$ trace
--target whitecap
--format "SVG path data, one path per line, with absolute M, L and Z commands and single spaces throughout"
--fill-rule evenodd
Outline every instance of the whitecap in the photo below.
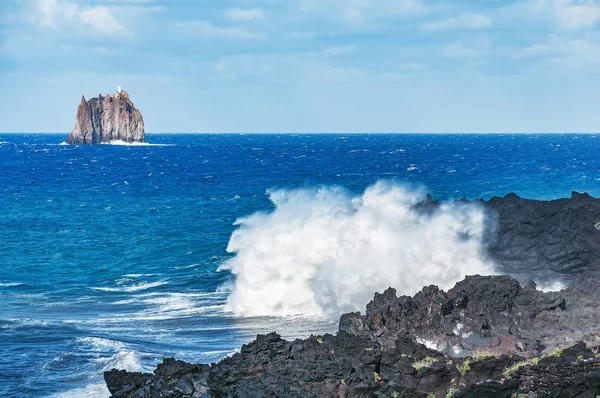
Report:
M 101 143 L 104 145 L 126 146 L 156 146 L 160 147 L 169 146 L 175 146 L 175 144 L 158 144 L 142 142 L 128 142 L 121 140 L 114 140 L 107 143 Z
M 120 300 L 116 301 L 111 304 L 118 305 L 128 305 L 135 304 L 139 303 L 139 300 L 135 298 L 131 299 L 123 300 Z
M 75 389 L 65 392 L 56 394 L 51 396 L 53 398 L 109 398 L 111 395 L 105 383 L 98 383 L 96 384 L 89 384 L 82 388 Z
M 222 314 L 224 311 L 224 307 L 227 295 L 221 292 L 177 293 L 160 293 L 156 292 L 137 295 L 131 299 L 115 301 L 112 305 L 137 305 L 138 310 L 140 306 L 144 309 L 134 312 L 120 312 L 116 314 L 114 319 L 101 319 L 102 322 L 121 321 L 126 318 L 128 320 L 165 320 L 200 315 L 209 316 Z
M 138 355 L 132 351 L 120 351 L 116 354 L 107 358 L 98 358 L 94 360 L 101 368 L 101 371 L 108 371 L 112 369 L 126 370 L 132 372 L 143 371 Z M 53 398 L 106 398 L 110 397 L 110 393 L 105 383 L 91 382 L 87 386 L 52 395 Z
M 76 339 L 76 342 L 90 346 L 92 349 L 97 350 L 103 351 L 110 350 L 123 350 L 124 344 L 120 342 L 108 339 L 96 337 L 85 337 Z
M 153 282 L 151 283 L 143 283 L 136 285 L 132 286 L 114 287 L 116 288 L 110 287 L 92 287 L 93 290 L 103 291 L 110 292 L 133 292 L 142 290 L 146 290 L 152 288 L 168 284 L 168 282 Z
M 196 264 L 193 264 L 185 266 L 177 267 L 173 267 L 176 269 L 187 269 L 197 267 L 203 265 L 199 263 L 194 263 Z
M 5 283 L 1 283 L 0 281 L 0 287 L 11 287 L 23 285 L 22 283 L 11 283 L 13 282 Z
M 225 312 L 225 305 L 187 306 L 175 303 L 164 304 L 158 308 L 132 313 L 120 313 L 115 315 L 111 318 L 102 318 L 98 319 L 99 322 L 108 323 L 116 323 L 121 324 L 125 321 L 135 322 L 142 321 L 156 321 L 169 320 L 201 315 L 205 317 L 214 316 L 221 317 Z
M 110 371 L 111 369 L 126 370 L 130 372 L 137 372 L 142 370 L 141 362 L 136 352 L 132 351 L 120 351 L 113 356 L 109 358 L 98 358 L 94 360 L 102 366 L 102 371 Z

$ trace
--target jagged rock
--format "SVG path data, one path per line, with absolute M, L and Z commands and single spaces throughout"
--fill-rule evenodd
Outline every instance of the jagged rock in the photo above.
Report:
M 568 280 L 587 271 L 600 271 L 600 200 L 585 194 L 573 192 L 571 198 L 548 201 L 529 200 L 520 198 L 515 194 L 509 194 L 502 198 L 495 197 L 484 203 L 488 211 L 489 226 L 487 251 L 490 257 L 498 266 L 501 272 L 516 276 L 522 276 L 522 281 L 532 275 L 551 278 L 556 276 Z
M 572 286 L 559 293 L 541 293 L 531 284 L 524 287 L 508 276 L 469 276 L 446 293 L 434 286 L 426 287 L 413 297 L 397 297 L 394 289 L 376 295 L 368 305 L 366 314 L 353 313 L 341 317 L 338 335 L 313 336 L 305 340 L 285 341 L 278 334 L 259 335 L 254 342 L 244 345 L 240 352 L 213 365 L 193 365 L 167 358 L 152 375 L 112 370 L 104 375 L 113 397 L 310 397 L 445 397 L 448 392 L 456 390 L 456 397 L 509 397 L 534 392 L 536 397 L 587 397 L 600 392 L 600 360 L 583 342 L 560 351 L 554 349 L 569 347 L 578 331 L 580 339 L 592 343 L 600 333 L 600 314 L 587 307 L 600 299 L 599 289 L 587 292 Z
M 588 193 L 572 192 L 571 198 L 546 201 L 524 199 L 513 193 L 508 194 L 503 197 L 494 197 L 487 201 L 480 199 L 469 201 L 464 198 L 456 202 L 463 204 L 469 203 L 483 207 L 486 213 L 485 254 L 497 267 L 500 272 L 514 276 L 525 284 L 532 275 L 542 279 L 552 279 L 558 277 L 564 280 L 570 280 L 586 272 L 600 272 L 600 199 L 591 197 Z M 422 211 L 424 215 L 431 214 L 442 204 L 428 196 L 426 200 L 416 205 L 415 209 Z
M 128 372 L 124 370 L 118 370 L 114 369 L 104 374 L 104 376 L 110 393 L 116 396 L 127 396 L 145 385 L 151 378 L 153 374 L 147 374 L 136 372 Z
M 240 352 L 213 365 L 192 365 L 167 358 L 152 375 L 112 371 L 104 374 L 113 397 L 409 397 L 413 398 L 474 397 L 504 398 L 513 397 L 595 397 L 600 394 L 600 313 L 597 306 L 600 301 L 600 201 L 585 194 L 573 193 L 572 198 L 548 202 L 524 200 L 514 194 L 475 203 L 486 208 L 493 221 L 488 227 L 487 252 L 499 268 L 519 274 L 521 282 L 508 276 L 468 276 L 446 292 L 435 286 L 425 287 L 413 297 L 399 296 L 393 288 L 375 296 L 367 305 L 365 315 L 352 313 L 341 316 L 338 335 L 314 336 L 305 340 L 285 341 L 278 334 L 259 335 L 255 341 L 242 347 Z M 522 275 L 525 270 L 563 276 L 572 283 L 560 292 L 542 292 Z M 431 214 L 439 204 L 429 196 L 426 201 L 418 205 L 425 214 Z
M 135 107 L 131 101 L 127 92 L 121 91 L 112 97 L 108 94 L 105 98 L 100 95 L 96 98 L 91 98 L 88 102 L 83 95 L 77 112 L 76 123 L 68 138 L 68 144 L 88 144 L 107 143 L 113 141 L 136 142 L 144 142 L 145 138 L 144 123 L 141 113 Z

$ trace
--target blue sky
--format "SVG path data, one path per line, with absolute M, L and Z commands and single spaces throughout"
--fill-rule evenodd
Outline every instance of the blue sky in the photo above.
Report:
M 0 0 L 0 132 L 68 132 L 72 128 L 80 98 L 115 92 L 117 84 L 124 86 L 144 116 L 148 132 L 600 132 L 600 0 L 445 1 L 416 0 Z

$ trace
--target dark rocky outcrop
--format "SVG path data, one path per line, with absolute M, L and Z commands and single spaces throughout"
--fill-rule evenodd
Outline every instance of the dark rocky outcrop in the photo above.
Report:
M 572 192 L 572 197 L 549 201 L 524 199 L 512 193 L 502 197 L 494 197 L 487 201 L 481 200 L 469 201 L 465 198 L 455 201 L 460 204 L 469 204 L 483 208 L 486 214 L 485 254 L 496 266 L 500 272 L 512 275 L 524 283 L 532 275 L 542 279 L 551 279 L 572 280 L 587 271 L 600 272 L 600 199 L 592 197 L 586 193 Z M 434 213 L 436 209 L 443 204 L 428 195 L 426 199 L 413 207 L 425 215 Z
M 366 314 L 347 314 L 342 317 L 337 335 L 314 336 L 304 340 L 286 341 L 276 334 L 261 335 L 253 342 L 243 346 L 240 352 L 213 365 L 192 365 L 166 358 L 153 374 L 131 373 L 115 370 L 105 373 L 105 379 L 113 397 L 426 397 L 445 397 L 454 391 L 456 397 L 511 397 L 515 396 L 548 397 L 593 397 L 600 393 L 600 359 L 589 347 L 598 347 L 600 332 L 600 313 L 594 309 L 600 297 L 600 280 L 595 280 L 596 287 L 593 291 L 571 287 L 558 293 L 542 293 L 531 284 L 524 287 L 508 276 L 469 276 L 446 293 L 433 286 L 427 287 L 413 297 L 397 297 L 393 288 L 379 294 L 368 304 Z
M 564 280 L 576 278 L 586 271 L 600 272 L 600 199 L 594 198 L 584 193 L 573 192 L 571 198 L 548 201 L 528 200 L 511 193 L 501 198 L 495 197 L 484 203 L 488 213 L 488 231 L 487 252 L 501 272 L 516 276 L 526 277 L 533 274 L 550 278 L 558 276 Z
M 377 294 L 367 306 L 365 314 L 353 313 L 342 315 L 337 335 L 313 336 L 304 340 L 286 341 L 276 334 L 259 335 L 255 341 L 242 347 L 240 352 L 213 365 L 193 365 L 167 358 L 152 374 L 131 373 L 115 370 L 105 373 L 105 379 L 113 397 L 418 397 L 426 398 L 461 397 L 595 397 L 600 394 L 600 312 L 597 307 L 600 300 L 600 224 L 600 200 L 574 193 L 572 198 L 549 202 L 529 201 L 513 195 L 476 202 L 489 212 L 487 251 L 500 270 L 515 272 L 521 281 L 508 276 L 468 276 L 446 292 L 435 286 L 425 287 L 413 297 L 398 296 L 393 288 Z M 545 272 L 570 280 L 569 287 L 558 292 L 541 292 L 526 276 L 541 275 Z M 439 204 L 430 197 L 420 205 L 423 212 L 432 212 Z
M 101 94 L 96 98 L 92 98 L 87 102 L 83 96 L 77 112 L 76 123 L 68 138 L 68 144 L 89 144 L 108 143 L 112 141 L 137 142 L 144 142 L 145 138 L 144 123 L 141 113 L 135 108 L 126 91 L 116 92 L 112 98 L 109 94 L 104 98 Z

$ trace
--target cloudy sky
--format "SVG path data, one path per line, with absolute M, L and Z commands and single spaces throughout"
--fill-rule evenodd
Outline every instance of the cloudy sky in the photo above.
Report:
M 114 92 L 120 83 L 144 115 L 147 132 L 568 132 L 600 131 L 600 0 L 438 0 L 0 0 L 0 132 L 69 132 L 82 94 L 87 97 Z

